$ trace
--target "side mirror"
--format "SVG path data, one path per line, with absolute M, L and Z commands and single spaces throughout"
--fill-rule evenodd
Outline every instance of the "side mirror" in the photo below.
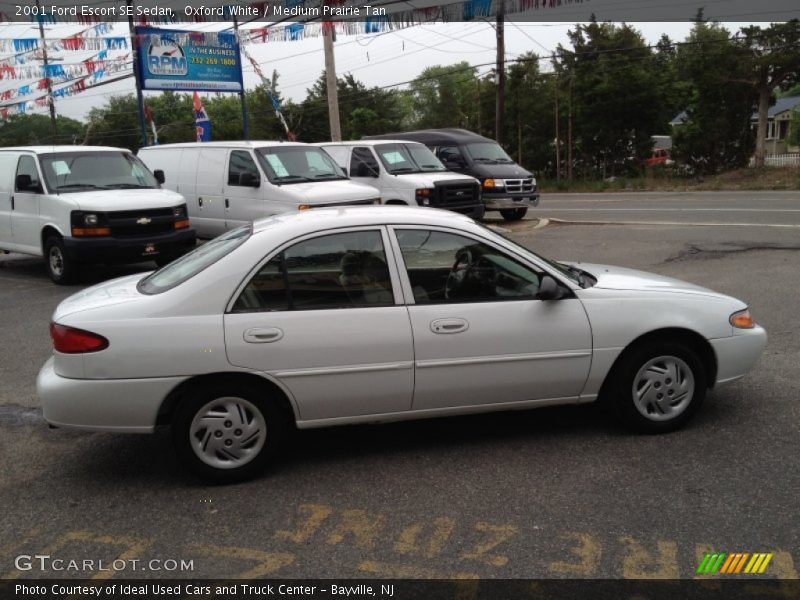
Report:
M 33 189 L 33 184 L 31 176 L 27 174 L 20 174 L 16 176 L 15 182 L 15 186 L 17 191 L 38 191 Z
M 239 175 L 239 185 L 247 187 L 253 187 L 255 188 L 260 187 L 260 178 L 256 175 L 250 172 L 246 172 Z
M 539 291 L 537 295 L 537 299 L 546 301 L 549 300 L 557 300 L 563 297 L 563 291 L 554 278 L 549 275 L 544 275 L 541 279 L 539 287 Z
M 156 180 L 159 184 L 164 184 L 165 182 L 165 175 L 164 171 L 160 169 L 153 170 L 153 174 Z

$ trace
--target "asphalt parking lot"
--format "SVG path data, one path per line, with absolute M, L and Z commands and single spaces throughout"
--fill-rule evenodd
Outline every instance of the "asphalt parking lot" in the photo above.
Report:
M 771 336 L 765 354 L 750 376 L 711 392 L 698 416 L 685 430 L 664 436 L 631 435 L 593 405 L 395 424 L 303 431 L 292 437 L 283 459 L 256 481 L 227 487 L 208 487 L 187 474 L 175 460 L 166 431 L 152 436 L 90 434 L 45 428 L 33 389 L 36 373 L 49 355 L 48 318 L 59 301 L 83 286 L 150 266 L 96 269 L 80 285 L 64 289 L 50 283 L 40 260 L 0 255 L 0 452 L 2 456 L 0 543 L 0 576 L 43 577 L 54 573 L 15 570 L 14 556 L 37 553 L 103 560 L 141 560 L 136 569 L 152 559 L 193 560 L 190 574 L 163 570 L 124 571 L 116 576 L 271 577 L 657 577 L 692 577 L 704 551 L 775 553 L 767 577 L 797 578 L 800 556 L 799 500 L 800 382 L 800 193 L 569 195 L 546 197 L 535 215 L 550 221 L 526 221 L 509 227 L 518 241 L 552 258 L 623 265 L 684 279 L 744 299 Z

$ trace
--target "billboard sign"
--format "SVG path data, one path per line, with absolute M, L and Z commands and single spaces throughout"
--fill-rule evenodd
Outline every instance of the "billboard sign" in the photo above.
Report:
M 137 41 L 136 58 L 138 64 L 140 90 L 202 91 L 221 92 L 240 92 L 243 88 L 240 52 L 237 39 L 233 33 L 212 33 L 162 29 L 140 25 L 135 31 Z

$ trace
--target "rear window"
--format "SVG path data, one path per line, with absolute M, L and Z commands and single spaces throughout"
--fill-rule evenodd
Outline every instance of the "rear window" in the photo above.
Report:
M 137 286 L 138 291 L 145 294 L 157 294 L 178 286 L 193 277 L 231 252 L 247 240 L 253 232 L 251 226 L 247 225 L 228 232 L 208 242 L 142 279 Z

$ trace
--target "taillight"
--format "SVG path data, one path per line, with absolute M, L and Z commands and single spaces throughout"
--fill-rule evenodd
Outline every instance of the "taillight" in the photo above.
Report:
M 54 349 L 59 352 L 68 354 L 96 352 L 106 349 L 109 345 L 108 340 L 100 335 L 83 330 L 62 325 L 55 323 L 50 323 L 50 334 L 53 341 Z

